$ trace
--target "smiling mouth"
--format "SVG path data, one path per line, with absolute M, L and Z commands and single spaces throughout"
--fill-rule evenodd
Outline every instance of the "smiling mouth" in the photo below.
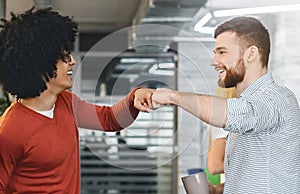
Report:
M 73 73 L 72 70 L 68 71 L 67 74 L 68 76 L 72 76 Z
M 219 74 L 220 72 L 220 74 L 226 71 L 222 69 L 219 70 L 217 70 Z
M 225 69 L 221 68 L 216 68 L 215 70 L 220 74 L 224 73 L 225 71 Z

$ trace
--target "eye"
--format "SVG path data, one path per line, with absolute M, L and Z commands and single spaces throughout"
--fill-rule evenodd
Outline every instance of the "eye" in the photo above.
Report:
M 220 50 L 218 53 L 219 55 L 223 55 L 224 56 L 227 52 L 223 50 Z
M 60 56 L 61 60 L 65 62 L 66 63 L 70 63 L 72 61 L 72 57 L 70 53 L 71 52 L 63 51 Z

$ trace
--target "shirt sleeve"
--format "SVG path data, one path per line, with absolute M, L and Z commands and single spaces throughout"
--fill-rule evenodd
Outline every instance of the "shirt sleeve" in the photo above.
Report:
M 4 192 L 11 177 L 13 173 L 15 167 L 18 161 L 22 154 L 22 150 L 23 150 L 18 140 L 18 134 L 14 134 L 8 133 L 5 131 L 1 131 L 1 128 L 0 130 L 0 193 L 4 193 Z
M 275 102 L 272 99 L 265 96 L 259 96 L 259 98 L 252 99 L 248 98 L 232 98 L 227 100 L 228 112 L 226 125 L 224 130 L 230 131 L 236 133 L 243 133 L 241 134 L 253 132 L 258 133 L 265 132 L 270 133 L 278 128 L 279 122 L 279 112 Z
M 212 138 L 212 140 L 223 138 L 226 138 L 227 137 L 228 131 L 226 131 L 222 128 L 218 128 L 218 127 L 211 126 Z
M 107 131 L 118 131 L 127 127 L 135 120 L 139 113 L 139 111 L 134 106 L 134 94 L 137 88 L 131 91 L 128 95 L 117 103 L 112 106 L 103 106 L 92 104 L 82 100 L 75 95 L 71 98 L 73 98 L 73 106 L 75 119 L 79 127 L 91 129 L 95 129 Z

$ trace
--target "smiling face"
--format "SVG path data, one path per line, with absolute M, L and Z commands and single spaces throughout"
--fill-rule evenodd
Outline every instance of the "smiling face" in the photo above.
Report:
M 245 66 L 243 57 L 244 53 L 239 43 L 235 33 L 231 32 L 224 32 L 217 37 L 214 52 L 215 54 L 211 62 L 211 66 L 215 67 L 215 70 L 219 72 L 219 78 L 218 82 L 219 86 L 227 88 L 236 86 L 239 83 L 243 81 L 245 74 Z
M 48 88 L 57 92 L 58 93 L 67 89 L 71 88 L 73 85 L 72 81 L 73 69 L 72 69 L 76 62 L 72 56 L 68 54 L 65 58 L 64 60 L 58 60 L 57 64 L 56 65 L 57 68 L 56 73 L 56 77 L 52 78 L 47 84 Z

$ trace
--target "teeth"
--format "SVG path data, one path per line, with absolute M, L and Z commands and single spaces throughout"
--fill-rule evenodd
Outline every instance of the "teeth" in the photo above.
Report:
M 225 71 L 223 70 L 218 70 L 219 73 L 223 73 Z
M 67 72 L 67 75 L 72 75 L 72 70 L 71 70 Z

